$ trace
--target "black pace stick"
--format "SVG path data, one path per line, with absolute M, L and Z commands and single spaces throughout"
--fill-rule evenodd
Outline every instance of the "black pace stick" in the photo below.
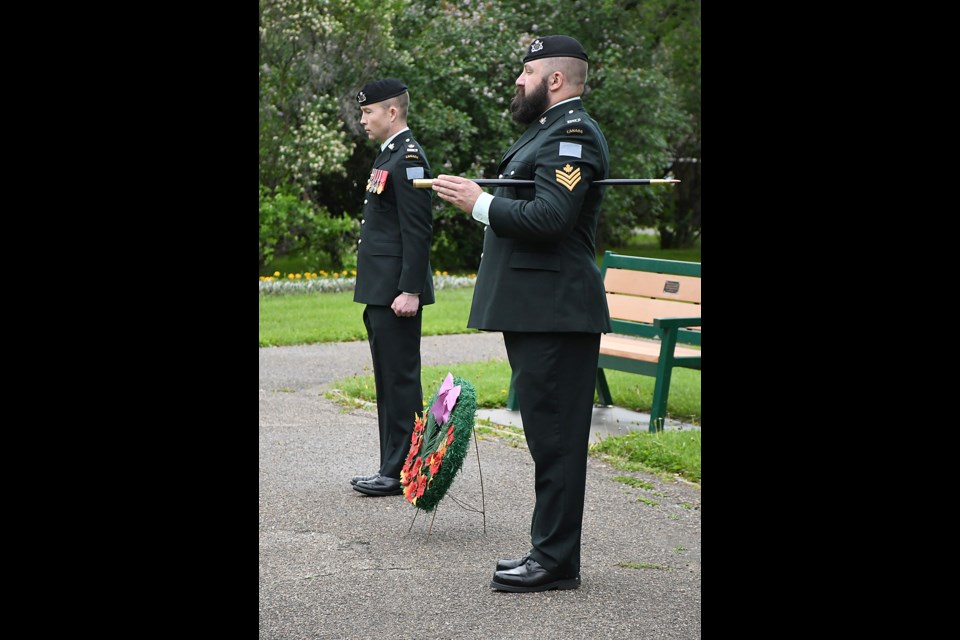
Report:
M 680 183 L 680 180 L 674 179 L 605 179 L 592 182 L 591 185 L 614 186 L 664 184 Z M 534 180 L 504 179 L 470 179 L 482 187 L 514 186 L 529 186 L 534 184 Z M 412 181 L 415 188 L 431 188 L 433 184 L 433 179 L 415 179 Z

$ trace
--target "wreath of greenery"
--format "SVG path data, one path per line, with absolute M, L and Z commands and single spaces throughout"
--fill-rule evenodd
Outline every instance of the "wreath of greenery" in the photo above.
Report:
M 469 381 L 449 374 L 428 405 L 432 408 L 424 412 L 424 416 L 416 416 L 410 449 L 401 473 L 401 484 L 405 498 L 416 507 L 427 512 L 432 511 L 444 496 L 461 468 L 468 448 L 470 435 L 473 430 L 476 410 L 476 391 Z M 444 417 L 443 405 L 446 401 L 448 409 L 450 400 L 456 401 L 445 422 L 438 423 L 438 414 L 441 421 Z M 455 385 L 460 387 L 457 397 Z

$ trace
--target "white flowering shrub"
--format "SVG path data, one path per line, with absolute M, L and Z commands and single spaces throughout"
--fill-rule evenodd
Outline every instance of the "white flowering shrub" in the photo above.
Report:
M 333 293 L 354 290 L 356 278 L 347 276 L 341 277 L 338 273 L 334 276 L 319 276 L 315 273 L 301 274 L 297 273 L 281 277 L 278 273 L 273 276 L 260 276 L 259 281 L 259 294 L 264 295 L 278 295 L 312 293 Z M 473 287 L 475 283 L 475 276 L 454 276 L 443 274 L 434 274 L 434 289 L 438 290 L 465 287 Z
M 308 182 L 320 174 L 331 174 L 346 175 L 344 164 L 353 152 L 355 146 L 342 126 L 339 116 L 337 101 L 326 96 L 314 97 L 311 101 L 300 104 L 298 118 L 301 127 L 289 130 L 290 137 L 287 142 L 279 145 L 278 150 L 281 162 L 298 182 Z

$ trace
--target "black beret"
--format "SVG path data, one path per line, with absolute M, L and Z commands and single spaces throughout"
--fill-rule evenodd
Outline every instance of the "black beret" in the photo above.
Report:
M 587 54 L 579 42 L 572 37 L 561 35 L 537 37 L 528 48 L 528 53 L 523 59 L 524 63 L 536 59 L 552 57 L 572 57 L 588 61 Z
M 377 103 L 399 95 L 407 91 L 407 87 L 399 80 L 391 78 L 368 82 L 357 94 L 356 99 L 360 105 L 364 105 Z

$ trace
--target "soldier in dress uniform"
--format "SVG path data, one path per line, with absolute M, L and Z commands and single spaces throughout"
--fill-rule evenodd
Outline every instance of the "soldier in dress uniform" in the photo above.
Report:
M 559 35 L 536 38 L 528 47 L 511 105 L 513 119 L 528 127 L 499 162 L 499 178 L 535 180 L 533 186 L 497 187 L 491 196 L 469 179 L 441 174 L 433 182 L 433 191 L 487 226 L 468 327 L 502 332 L 513 375 L 526 440 L 535 464 L 536 501 L 531 524 L 531 550 L 520 558 L 498 560 L 491 586 L 495 590 L 521 592 L 579 588 L 580 582 L 580 550 L 588 447 L 600 337 L 612 329 L 602 279 L 596 260 L 595 232 L 605 188 L 591 183 L 609 177 L 608 145 L 598 124 L 586 113 L 580 98 L 586 82 L 588 56 L 579 42 L 572 37 Z
M 423 411 L 420 345 L 423 307 L 435 303 L 430 254 L 432 235 L 431 193 L 427 190 L 414 188 L 411 180 L 431 178 L 431 171 L 426 155 L 407 125 L 409 94 L 406 86 L 398 79 L 388 78 L 367 83 L 356 96 L 361 113 L 361 123 L 369 138 L 382 144 L 367 181 L 360 238 L 357 249 L 357 273 L 354 301 L 365 305 L 363 316 L 372 356 L 376 389 L 380 452 L 379 466 L 375 474 L 354 476 L 350 481 L 356 491 L 372 496 L 401 495 L 400 471 L 409 450 L 415 415 Z

